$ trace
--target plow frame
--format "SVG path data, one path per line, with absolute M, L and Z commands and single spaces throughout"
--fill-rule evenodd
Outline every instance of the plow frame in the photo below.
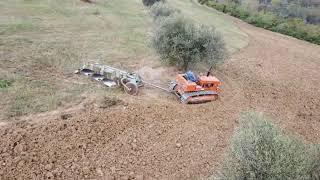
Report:
M 90 76 L 94 79 L 98 81 L 102 81 L 106 86 L 109 82 L 111 88 L 112 85 L 117 86 L 123 86 L 126 93 L 130 94 L 131 95 L 137 95 L 138 93 L 138 88 L 144 86 L 144 84 L 140 76 L 136 73 L 132 72 L 128 72 L 120 69 L 105 65 L 102 65 L 98 63 L 95 63 L 91 64 L 84 64 L 80 69 L 75 72 L 77 73 L 81 73 Z M 114 82 L 115 84 L 111 83 Z

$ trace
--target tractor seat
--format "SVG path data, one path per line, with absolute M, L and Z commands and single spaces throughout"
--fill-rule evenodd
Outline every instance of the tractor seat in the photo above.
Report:
M 192 71 L 188 71 L 183 77 L 187 80 L 189 80 L 189 81 L 197 83 L 199 80 L 199 79 L 196 74 L 195 75 Z

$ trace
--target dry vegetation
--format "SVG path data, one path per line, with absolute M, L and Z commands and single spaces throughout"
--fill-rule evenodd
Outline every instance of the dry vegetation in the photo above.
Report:
M 140 95 L 135 97 L 124 95 L 115 90 L 109 90 L 84 78 L 73 75 L 73 71 L 85 61 L 95 61 L 109 63 L 114 66 L 139 71 L 143 76 L 154 82 L 165 83 L 179 72 L 157 63 L 157 57 L 150 44 L 150 36 L 152 19 L 140 0 L 97 0 L 93 3 L 87 3 L 77 0 L 64 1 L 60 0 L 1 0 L 0 5 L 0 119 L 0 179 L 43 179 L 47 178 L 66 179 L 70 178 L 91 179 L 103 178 L 110 179 L 204 179 L 218 173 L 226 159 L 224 155 L 232 147 L 229 143 L 235 128 L 242 124 L 238 120 L 241 112 L 254 109 L 263 112 L 274 119 L 273 123 L 282 128 L 284 131 L 299 137 L 309 144 L 320 143 L 320 112 L 319 71 L 320 47 L 314 45 L 252 26 L 195 3 L 195 1 L 177 0 L 167 1 L 171 6 L 177 9 L 184 15 L 203 24 L 215 26 L 217 31 L 223 34 L 227 48 L 233 55 L 213 73 L 223 81 L 223 90 L 218 100 L 212 103 L 187 106 L 180 105 L 172 95 L 160 92 L 148 87 L 143 88 Z M 238 141 L 250 144 L 250 138 L 243 138 Z
M 104 89 L 84 83 L 80 83 L 71 76 L 75 69 L 87 61 L 104 62 L 112 62 L 114 66 L 121 67 L 131 70 L 136 70 L 144 66 L 141 60 L 148 64 L 155 64 L 151 61 L 156 58 L 148 40 L 148 32 L 152 20 L 147 16 L 141 1 L 136 0 L 131 2 L 99 0 L 92 4 L 76 0 L 66 2 L 61 0 L 54 1 L 26 0 L 0 1 L 1 12 L 0 31 L 0 56 L 1 60 L 0 69 L 0 79 L 11 81 L 13 86 L 0 91 L 2 98 L 0 112 L 0 119 L 5 119 L 37 112 L 42 112 L 55 109 L 66 104 L 75 103 L 83 96 L 87 96 L 92 91 L 99 91 L 104 94 Z M 237 37 L 238 30 L 230 43 L 231 35 L 226 38 L 228 49 L 232 51 L 241 47 L 242 38 Z M 230 23 L 226 22 L 223 26 L 219 26 L 217 30 L 223 33 L 233 33 L 224 29 L 226 25 L 230 30 L 236 30 L 235 26 Z
M 83 94 L 87 94 L 91 91 L 100 91 L 105 94 L 103 89 L 98 87 L 80 83 L 71 76 L 75 69 L 80 67 L 82 63 L 87 61 L 112 62 L 117 66 L 123 66 L 133 70 L 137 59 L 142 58 L 149 55 L 151 51 L 147 47 L 145 34 L 147 21 L 142 8 L 137 2 L 124 3 L 111 1 L 97 1 L 94 5 L 75 0 L 66 2 L 61 0 L 55 1 L 26 0 L 0 1 L 1 12 L 0 31 L 0 79 L 11 81 L 13 85 L 0 91 L 2 99 L 0 112 L 3 119 L 13 116 L 18 116 L 36 112 L 52 110 L 71 102 L 77 102 Z M 129 6 L 132 11 L 127 11 Z

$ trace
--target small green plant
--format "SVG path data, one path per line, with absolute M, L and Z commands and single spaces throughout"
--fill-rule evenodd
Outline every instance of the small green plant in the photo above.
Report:
M 243 180 L 247 179 L 254 180 L 272 180 L 276 179 L 289 180 L 309 180 L 313 179 L 319 175 L 319 160 L 320 150 L 318 146 L 312 145 L 307 145 L 298 139 L 285 134 L 278 128 L 270 122 L 271 121 L 260 113 L 251 112 L 244 115 L 240 121 L 240 125 L 236 130 L 231 142 L 231 147 L 228 153 L 228 158 L 218 179 L 235 180 Z
M 164 2 L 164 0 L 142 0 L 142 1 L 145 6 L 149 6 L 150 7 L 157 2 L 161 1 Z
M 156 29 L 154 33 L 153 40 L 153 45 L 157 53 L 161 56 L 163 61 L 167 62 L 172 65 L 176 65 L 178 68 L 182 69 L 187 70 L 191 64 L 203 62 L 207 63 L 211 65 L 215 65 L 223 60 L 226 54 L 225 44 L 220 34 L 216 32 L 214 28 L 201 25 L 197 25 L 186 19 L 180 15 L 174 15 L 166 18 L 160 22 Z
M 1 80 L 0 78 L 0 89 L 5 88 L 9 88 L 7 87 L 11 86 L 11 82 L 7 80 Z
M 102 14 L 100 13 L 99 9 L 95 9 L 92 14 L 97 16 L 98 15 Z

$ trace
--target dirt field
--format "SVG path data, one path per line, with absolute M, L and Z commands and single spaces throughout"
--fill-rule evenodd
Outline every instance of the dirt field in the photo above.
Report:
M 261 111 L 272 117 L 286 132 L 296 134 L 311 143 L 320 143 L 320 72 L 320 47 L 302 41 L 254 27 L 230 17 L 242 31 L 248 35 L 249 41 L 248 46 L 235 53 L 214 74 L 223 81 L 224 86 L 219 100 L 211 103 L 196 105 L 182 105 L 171 95 L 146 87 L 139 96 L 135 97 L 117 93 L 117 100 L 110 98 L 98 98 L 93 95 L 89 95 L 76 105 L 50 112 L 22 117 L 23 120 L 12 123 L 4 124 L 0 130 L 0 179 L 115 179 L 201 179 L 215 174 L 224 158 L 224 154 L 228 147 L 228 142 L 237 124 L 237 119 L 242 111 L 253 110 Z M 174 69 L 158 68 L 149 67 L 141 69 L 142 73 L 150 79 L 158 79 L 151 73 L 158 73 L 169 78 L 176 73 Z M 71 76 L 68 80 L 82 80 L 78 77 Z

